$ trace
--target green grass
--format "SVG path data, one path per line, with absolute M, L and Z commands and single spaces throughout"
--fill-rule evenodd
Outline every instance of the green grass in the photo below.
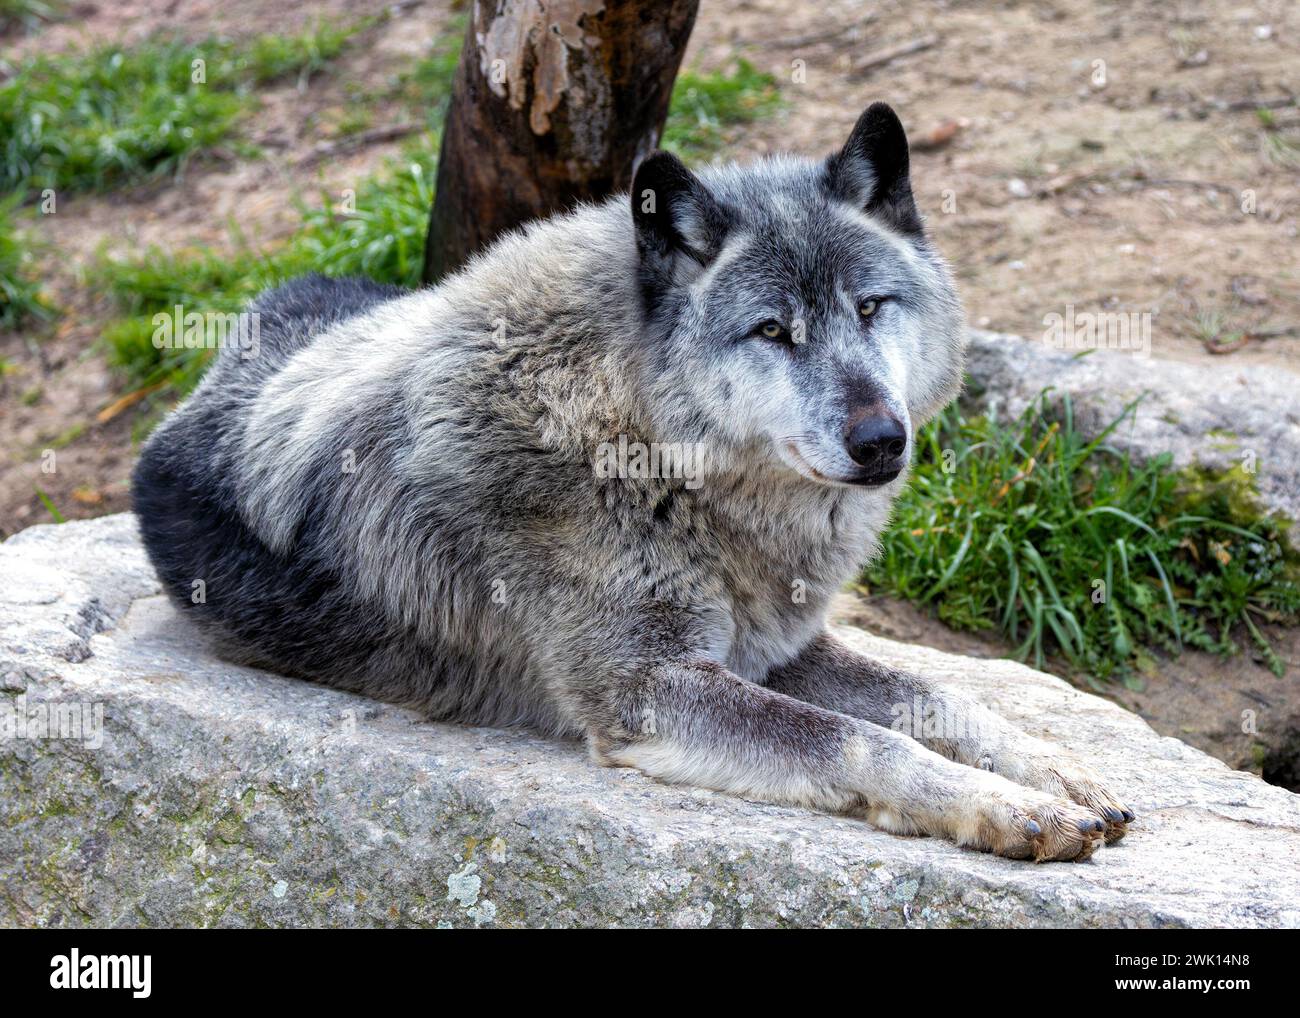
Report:
M 691 71 L 683 71 L 676 80 L 661 144 L 688 162 L 706 161 L 716 155 L 731 140 L 739 126 L 775 112 L 782 102 L 774 76 L 757 70 L 745 60 L 739 59 L 728 73 L 699 74 Z
M 313 270 L 330 276 L 365 275 L 380 281 L 408 287 L 419 286 L 429 211 L 432 205 L 435 159 L 430 148 L 409 147 L 406 158 L 393 163 L 378 177 L 367 179 L 357 191 L 354 210 L 343 214 L 331 208 L 326 197 L 304 212 L 303 229 L 295 235 L 276 265 L 282 280 Z
M 158 36 L 130 48 L 107 46 L 82 54 L 39 56 L 23 64 L 0 89 L 0 190 L 100 190 L 180 171 L 191 156 L 226 139 L 255 103 L 255 87 L 292 75 L 309 76 L 338 54 L 355 29 L 323 24 L 294 36 L 259 36 L 250 41 L 212 40 L 195 44 Z
M 341 53 L 348 42 L 361 29 L 361 24 L 345 25 L 319 20 L 312 27 L 292 35 L 264 35 L 256 37 L 248 47 L 246 55 L 235 61 L 236 72 L 248 74 L 255 84 L 269 84 L 295 76 L 301 85 L 320 72 Z
M 1091 441 L 1075 430 L 1068 396 L 1054 410 L 1046 395 L 1011 426 L 985 416 L 965 417 L 954 404 L 918 435 L 918 463 L 878 557 L 863 578 L 871 587 L 925 606 L 954 629 L 996 631 L 1015 648 L 1015 656 L 1041 667 L 1049 655 L 1061 658 L 1092 682 L 1113 679 L 1136 685 L 1154 664 L 1153 649 L 1176 654 L 1184 645 L 1223 654 L 1238 652 L 1242 633 L 1277 674 L 1283 667 L 1259 629 L 1258 622 L 1300 622 L 1300 571 L 1284 540 L 1284 522 L 1260 517 L 1249 495 L 1249 478 L 1237 473 L 1217 479 L 1172 470 L 1167 455 L 1138 466 L 1106 443 L 1110 434 L 1130 417 L 1133 407 Z
M 53 317 L 53 311 L 42 297 L 32 261 L 32 250 L 24 232 L 18 228 L 16 221 L 21 195 L 15 194 L 0 200 L 0 328 L 14 328 L 32 321 L 46 321 Z
M 347 211 L 337 195 L 322 195 L 300 206 L 301 226 L 287 242 L 267 252 L 254 252 L 244 245 L 230 256 L 206 250 L 173 252 L 155 249 L 127 262 L 102 261 L 92 281 L 114 298 L 123 316 L 109 324 L 102 334 L 111 364 L 121 370 L 132 389 L 161 385 L 171 394 L 182 395 L 197 383 L 210 355 L 200 350 L 157 350 L 153 344 L 153 314 L 170 311 L 176 304 L 216 314 L 240 309 L 262 289 L 313 271 L 333 276 L 361 275 L 410 288 L 419 285 L 429 210 L 432 205 L 437 131 L 447 108 L 459 50 L 460 32 L 451 32 L 437 40 L 429 53 L 396 80 L 381 98 L 429 121 L 431 133 L 405 146 L 402 157 L 360 183 Z M 357 103 L 363 111 L 377 96 L 360 95 Z
M 181 395 L 199 380 L 209 355 L 205 350 L 155 349 L 153 316 L 180 304 L 190 310 L 219 313 L 238 311 L 262 289 L 314 271 L 333 276 L 361 275 L 411 288 L 419 284 L 427 220 L 433 197 L 433 147 L 427 143 L 360 185 L 350 211 L 340 210 L 338 196 L 320 195 L 315 203 L 302 205 L 302 226 L 286 243 L 264 254 L 245 248 L 228 257 L 209 251 L 169 252 L 153 248 L 139 258 L 124 262 L 104 261 L 93 274 L 93 282 L 113 297 L 124 316 L 108 325 L 103 334 L 110 363 L 124 372 L 131 387 L 142 388 L 162 383 Z
M 114 297 L 124 316 L 109 323 L 102 334 L 110 365 L 122 370 L 133 389 L 162 384 L 184 393 L 197 383 L 207 362 L 207 351 L 154 348 L 155 313 L 170 312 L 177 303 L 190 310 L 218 313 L 237 311 L 256 293 L 263 278 L 263 261 L 249 252 L 244 260 L 219 257 L 207 251 L 172 253 L 151 247 L 141 259 L 123 263 L 103 261 L 92 274 L 92 281 Z
M 235 81 L 215 51 L 174 41 L 153 41 L 132 49 L 103 48 L 83 56 L 39 57 L 24 65 L 0 91 L 0 147 L 5 155 L 0 167 L 0 188 L 93 190 L 180 169 L 189 155 L 224 138 L 247 105 L 244 98 L 221 85 L 223 72 L 229 85 Z M 191 83 L 192 60 L 207 58 L 208 84 Z
M 54 523 L 59 524 L 65 523 L 66 519 L 46 493 L 37 486 L 34 490 L 38 498 L 51 517 Z

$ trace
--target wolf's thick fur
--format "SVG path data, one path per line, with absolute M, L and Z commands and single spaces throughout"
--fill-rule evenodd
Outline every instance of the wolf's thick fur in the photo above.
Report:
M 892 110 L 877 104 L 864 113 L 845 148 L 825 162 L 781 158 L 693 175 L 671 156 L 656 153 L 639 168 L 632 195 L 556 217 L 506 237 L 438 288 L 410 293 L 352 280 L 302 279 L 260 296 L 259 356 L 222 351 L 196 393 L 153 434 L 135 473 L 135 501 L 148 550 L 175 602 L 234 659 L 420 708 L 436 718 L 490 725 L 526 724 L 556 735 L 584 737 L 597 760 L 755 797 L 861 814 L 891 831 L 934 834 L 1020 858 L 1081 858 L 1132 816 L 1085 766 L 940 688 L 865 660 L 837 644 L 824 625 L 829 599 L 872 552 L 900 484 L 913 431 L 955 395 L 962 371 L 962 319 L 946 267 L 926 242 L 911 193 L 905 136 Z M 915 740 L 886 727 L 915 699 L 966 722 L 963 731 Z M 601 456 L 625 448 L 670 450 L 659 472 L 599 470 Z M 694 481 L 677 466 L 698 451 Z

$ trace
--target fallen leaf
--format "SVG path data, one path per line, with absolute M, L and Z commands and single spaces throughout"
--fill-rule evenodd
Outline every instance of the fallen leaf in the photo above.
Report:
M 961 123 L 955 120 L 946 120 L 928 131 L 911 140 L 911 148 L 915 151 L 930 151 L 938 149 L 949 143 L 961 130 Z

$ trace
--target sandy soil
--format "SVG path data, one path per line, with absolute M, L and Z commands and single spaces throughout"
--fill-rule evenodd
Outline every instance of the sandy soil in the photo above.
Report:
M 973 323 L 1032 337 L 1042 335 L 1045 315 L 1066 310 L 1153 312 L 1153 353 L 1207 365 L 1258 363 L 1300 373 L 1300 114 L 1292 103 L 1300 81 L 1300 8 L 1284 2 L 1141 4 L 1047 0 L 993 4 L 760 0 L 704 0 L 686 63 L 708 71 L 742 56 L 780 79 L 787 108 L 742 133 L 730 155 L 742 159 L 781 149 L 817 154 L 837 147 L 866 103 L 883 98 L 899 109 L 915 145 L 913 183 L 938 244 L 955 266 Z M 96 416 L 124 391 L 105 366 L 96 342 L 110 309 L 86 287 L 84 272 L 98 253 L 229 245 L 233 226 L 255 245 L 272 244 L 294 227 L 294 195 L 352 186 L 398 147 L 378 144 L 344 158 L 303 164 L 358 90 L 376 90 L 428 47 L 450 18 L 451 4 L 425 0 L 368 33 L 326 75 L 268 90 L 244 132 L 270 155 L 253 162 L 224 151 L 194 162 L 180 180 L 98 197 L 68 196 L 37 224 L 50 296 L 68 312 L 48 334 L 0 334 L 0 355 L 11 367 L 0 379 L 0 537 L 47 518 L 37 487 L 70 519 L 128 509 L 127 480 L 141 424 L 166 408 L 148 399 L 102 423 Z M 34 36 L 0 39 L 5 61 L 168 29 L 190 39 L 299 29 L 321 16 L 377 12 L 385 3 L 318 0 L 287 5 L 256 0 L 129 0 L 81 4 L 77 15 Z M 1243 697 L 1295 704 L 1264 670 L 1246 660 L 1228 664 L 1192 655 L 1143 693 L 1119 695 L 1169 734 L 1179 734 L 1240 766 L 1259 754 L 1231 732 Z M 904 604 L 868 619 L 886 632 L 956 650 L 994 654 L 1002 651 L 928 622 Z M 872 69 L 854 69 L 884 49 L 924 39 L 927 47 Z M 1196 713 L 1214 679 L 1240 666 L 1244 669 L 1222 701 Z M 1206 348 L 1243 334 L 1255 336 L 1228 354 Z M 401 119 L 397 110 L 371 108 L 376 126 Z M 1257 104 L 1277 108 L 1275 123 L 1265 126 L 1254 111 Z

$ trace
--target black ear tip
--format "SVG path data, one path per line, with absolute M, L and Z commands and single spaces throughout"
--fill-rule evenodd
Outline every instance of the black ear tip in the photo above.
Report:
M 910 189 L 909 174 L 909 148 L 905 132 L 898 114 L 885 102 L 873 102 L 863 111 L 843 148 L 829 159 L 827 165 L 827 185 L 832 194 L 845 201 L 858 204 L 865 212 L 883 214 L 901 231 L 920 234 L 921 224 Z
M 677 156 L 666 150 L 658 149 L 653 151 L 641 160 L 637 165 L 634 172 L 634 180 L 649 179 L 680 178 L 690 173 Z
M 647 193 L 667 195 L 693 190 L 693 177 L 690 171 L 676 155 L 664 150 L 655 150 L 644 158 L 637 166 L 634 175 L 630 194 L 634 217 L 641 218 L 648 214 L 646 205 Z
M 675 158 L 670 152 L 662 149 L 655 149 L 645 156 L 641 158 L 637 164 L 638 171 L 641 168 L 671 161 Z
M 877 101 L 869 105 L 860 117 L 855 133 L 863 133 L 873 137 L 886 137 L 890 136 L 905 137 L 904 127 L 898 114 L 888 103 Z

